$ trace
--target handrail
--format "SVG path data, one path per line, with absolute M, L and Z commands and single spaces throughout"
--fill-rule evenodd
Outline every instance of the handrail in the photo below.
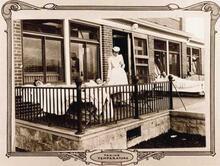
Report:
M 136 82 L 136 84 L 122 85 L 94 86 L 89 86 L 83 87 L 82 84 L 76 84 L 76 87 L 68 87 L 58 86 L 54 87 L 50 86 L 41 86 L 35 87 L 23 86 L 15 87 L 16 107 L 16 118 L 37 123 L 45 123 L 49 125 L 55 125 L 63 127 L 77 129 L 79 134 L 82 134 L 85 127 L 100 125 L 106 125 L 110 123 L 115 123 L 120 120 L 131 118 L 138 118 L 142 115 L 163 110 L 168 109 L 169 89 L 169 81 L 164 82 L 157 82 L 141 84 Z

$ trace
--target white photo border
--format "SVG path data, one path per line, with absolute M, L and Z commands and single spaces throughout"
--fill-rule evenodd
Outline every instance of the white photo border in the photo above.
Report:
M 6 156 L 10 157 L 11 156 L 57 156 L 64 161 L 73 158 L 76 160 L 81 160 L 87 164 L 91 163 L 100 164 L 93 161 L 88 161 L 88 154 L 108 152 L 110 151 L 124 153 L 129 153 L 135 156 L 135 161 L 133 160 L 131 161 L 135 164 L 144 159 L 147 159 L 151 157 L 158 160 L 166 156 L 215 156 L 215 33 L 216 35 L 215 25 L 217 21 L 220 16 L 220 8 L 215 2 L 209 1 L 200 2 L 186 7 L 181 7 L 177 4 L 172 3 L 165 6 L 89 6 L 71 5 L 67 6 L 57 5 L 53 3 L 48 3 L 41 7 L 35 6 L 22 1 L 15 0 L 13 1 L 9 1 L 4 4 L 2 8 L 2 14 L 6 22 L 7 26 L 7 86 L 8 84 L 7 91 L 7 152 Z M 88 10 L 111 11 L 175 11 L 177 10 L 186 12 L 189 11 L 201 11 L 210 13 L 210 79 L 209 77 L 210 85 L 210 147 L 210 151 L 153 151 L 123 150 L 103 150 L 99 151 L 97 150 L 93 151 L 85 150 L 87 151 L 63 152 L 38 152 L 34 153 L 24 152 L 12 152 L 12 134 L 11 136 L 12 129 L 12 97 L 11 99 L 12 93 L 12 52 L 12 12 L 20 11 L 21 10 Z

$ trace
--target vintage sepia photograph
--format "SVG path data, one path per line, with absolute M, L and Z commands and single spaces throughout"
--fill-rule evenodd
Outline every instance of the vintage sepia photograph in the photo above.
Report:
M 161 161 L 165 158 L 173 157 L 194 156 L 215 158 L 216 152 L 216 122 L 218 118 L 215 111 L 216 92 L 215 85 L 215 35 L 219 33 L 216 29 L 215 25 L 220 15 L 220 8 L 214 1 L 190 3 L 181 6 L 175 3 L 166 2 L 161 5 L 146 5 L 142 6 L 109 5 L 75 5 L 71 3 L 62 4 L 57 2 L 33 3 L 23 1 L 13 0 L 5 2 L 2 7 L 2 15 L 4 19 L 5 54 L 2 63 L 6 65 L 1 72 L 5 74 L 5 86 L 0 87 L 6 87 L 5 111 L 6 151 L 6 161 L 19 156 L 23 158 L 52 157 L 57 165 L 74 165 L 76 161 L 80 165 L 138 165 L 144 161 L 151 163 Z M 46 165 L 50 165 L 48 161 Z
M 149 148 L 206 147 L 204 105 L 205 101 L 204 58 L 205 54 L 204 35 L 199 39 L 192 33 L 186 32 L 186 28 L 191 24 L 182 18 L 109 18 L 92 20 L 79 19 L 51 20 L 46 19 L 36 20 L 17 20 L 13 21 L 14 51 L 15 104 L 16 132 L 16 151 L 42 151 L 92 149 L 122 149 L 133 148 L 142 149 Z M 199 26 L 201 23 L 194 19 Z

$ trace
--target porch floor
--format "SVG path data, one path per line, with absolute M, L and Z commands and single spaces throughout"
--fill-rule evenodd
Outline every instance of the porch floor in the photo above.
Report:
M 98 115 L 97 116 L 94 112 L 92 117 L 87 114 L 89 113 L 84 111 L 82 117 L 82 124 L 83 128 L 100 126 L 101 125 L 105 125 L 117 123 L 117 121 L 126 119 L 130 119 L 134 118 L 135 114 L 135 110 L 134 103 L 127 104 L 125 103 L 115 103 L 113 109 L 113 114 L 112 118 L 105 118 L 105 112 L 104 110 L 102 114 Z M 71 116 L 70 114 L 59 115 L 48 113 L 46 113 L 41 110 L 41 112 L 39 115 L 39 110 L 37 111 L 37 115 L 34 115 L 32 110 L 30 109 L 32 108 L 26 108 L 24 115 L 20 115 L 19 116 L 19 112 L 17 113 L 18 117 L 20 116 L 20 117 L 24 116 L 27 121 L 32 121 L 30 122 L 38 123 L 49 126 L 60 127 L 68 128 L 72 129 L 76 129 L 77 123 L 77 119 L 72 116 L 76 116 L 76 114 Z M 146 114 L 159 112 L 159 110 L 166 110 L 164 109 L 168 107 L 165 105 L 160 105 L 159 103 L 163 101 L 163 97 L 162 99 L 157 99 L 156 103 L 158 103 L 156 106 L 155 101 L 141 102 L 138 103 L 138 109 L 139 115 L 144 115 Z M 22 118 L 18 118 L 19 119 L 23 120 L 22 119 Z

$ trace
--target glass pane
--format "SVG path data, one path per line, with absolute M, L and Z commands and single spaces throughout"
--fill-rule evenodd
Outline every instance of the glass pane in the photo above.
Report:
M 134 38 L 135 48 L 135 54 L 138 55 L 147 55 L 147 49 L 146 40 L 137 38 Z
M 83 66 L 83 62 L 82 62 L 84 55 L 84 47 L 82 43 L 72 43 L 70 44 L 70 48 L 71 64 L 71 79 L 73 83 L 74 81 L 79 75 L 80 70 L 83 70 L 79 68 L 81 67 L 79 66 Z
M 180 50 L 180 45 L 177 43 L 175 43 L 169 42 L 169 50 L 172 51 L 179 52 Z
M 99 33 L 98 28 L 93 27 L 85 25 L 75 24 L 77 23 L 71 23 L 70 26 L 70 33 L 71 37 L 75 37 L 79 38 L 86 39 L 98 40 L 99 37 L 98 33 L 98 31 Z
M 161 75 L 164 71 L 167 75 L 167 62 L 166 57 L 167 59 L 167 54 L 165 52 L 155 51 L 154 54 L 154 61 L 156 66 L 160 71 Z
M 180 76 L 180 65 L 179 54 L 169 54 L 169 64 L 170 74 L 177 75 L 175 76 Z
M 139 77 L 139 83 L 144 83 L 148 82 L 150 78 L 149 77 L 149 70 L 147 66 L 137 66 L 137 70 L 136 68 L 138 79 Z
M 197 55 L 195 56 L 199 56 L 199 51 L 200 53 L 199 49 L 197 49 L 193 48 L 192 50 L 192 54 Z
M 36 80 L 40 80 L 43 81 L 43 74 L 42 55 L 42 42 L 41 38 L 25 37 L 23 37 L 23 63 L 24 79 L 24 83 L 32 83 Z
M 154 42 L 154 49 L 162 50 L 166 51 L 167 50 L 166 45 L 166 41 L 159 40 L 155 39 Z
M 191 55 L 191 51 L 190 47 L 187 47 L 187 55 Z
M 191 56 L 187 56 L 187 69 L 188 75 L 190 71 L 191 73 Z
M 61 36 L 63 35 L 63 22 L 60 20 L 23 20 L 23 30 L 28 31 L 30 31 L 42 33 L 46 33 L 53 34 Z
M 64 81 L 64 71 L 63 60 L 62 49 L 62 45 L 61 47 L 62 42 L 58 40 L 52 40 L 46 39 L 45 43 L 46 57 L 46 82 L 57 82 Z
M 85 62 L 86 60 L 84 67 L 84 71 L 85 79 L 88 80 L 92 79 L 95 80 L 98 75 L 98 68 L 97 70 L 98 64 L 98 56 L 97 47 L 98 49 L 97 45 L 87 44 L 86 52 L 87 56 Z
M 195 74 L 200 74 L 201 69 L 200 60 L 200 49 L 193 48 L 192 51 L 192 73 Z
M 148 59 L 146 59 L 136 58 L 136 63 L 140 64 L 144 64 L 148 65 Z

